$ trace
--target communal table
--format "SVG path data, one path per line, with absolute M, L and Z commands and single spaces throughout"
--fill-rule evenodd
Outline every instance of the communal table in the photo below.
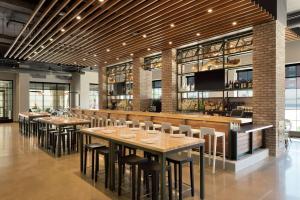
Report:
M 19 113 L 19 121 L 23 123 L 22 127 L 25 127 L 25 124 L 27 120 L 28 122 L 28 134 L 32 133 L 31 132 L 31 128 L 30 123 L 33 119 L 43 117 L 49 117 L 50 115 L 49 113 L 45 112 L 23 112 Z M 26 132 L 26 128 L 24 129 L 24 133 Z M 21 120 L 22 119 L 24 120 Z
M 204 191 L 205 187 L 204 176 L 204 146 L 205 140 L 197 138 L 187 137 L 181 138 L 177 138 L 173 137 L 169 134 L 157 133 L 159 134 L 150 134 L 146 131 L 141 129 L 139 130 L 134 130 L 127 127 L 99 127 L 93 128 L 82 129 L 80 136 L 80 168 L 83 173 L 83 147 L 84 143 L 83 138 L 84 135 L 102 139 L 108 141 L 109 145 L 109 150 L 110 154 L 109 159 L 109 164 L 110 190 L 115 191 L 115 152 L 117 145 L 122 145 L 130 147 L 139 149 L 145 151 L 158 155 L 161 168 L 160 188 L 161 198 L 162 200 L 166 199 L 165 192 L 166 159 L 169 155 L 180 152 L 192 149 L 193 148 L 199 148 L 200 158 L 200 199 L 204 199 Z M 125 139 L 128 135 L 132 135 L 133 137 Z M 110 132 L 106 130 L 111 130 Z
M 73 126 L 75 131 L 77 125 L 89 125 L 87 126 L 91 127 L 91 121 L 83 119 L 81 119 L 73 117 L 41 117 L 40 119 L 39 117 L 39 122 L 47 124 L 46 125 L 46 134 L 50 133 L 49 132 L 49 126 L 52 125 L 56 126 L 58 130 L 58 141 L 61 141 L 61 135 L 63 127 L 69 126 Z M 61 142 L 58 142 L 57 149 L 57 156 L 60 157 L 61 155 Z

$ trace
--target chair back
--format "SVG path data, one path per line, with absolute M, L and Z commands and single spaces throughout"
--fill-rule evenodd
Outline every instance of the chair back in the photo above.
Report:
M 200 134 L 202 139 L 204 137 L 202 136 L 209 135 L 214 136 L 215 134 L 215 129 L 213 128 L 203 127 L 201 128 L 200 129 Z
M 152 121 L 145 121 L 145 128 L 146 130 L 150 130 L 152 128 L 153 130 L 154 126 Z
M 126 125 L 126 120 L 124 118 L 120 118 L 122 119 L 119 119 L 119 125 L 126 126 L 127 124 Z
M 166 133 L 167 130 L 170 134 L 171 130 L 171 123 L 162 123 L 161 125 L 161 129 L 162 133 Z
M 139 120 L 132 120 L 132 126 L 135 127 L 140 127 L 140 125 Z
M 187 134 L 188 137 L 191 137 L 192 135 L 192 131 L 191 126 L 187 125 L 180 125 L 179 128 L 179 133 L 182 134 Z

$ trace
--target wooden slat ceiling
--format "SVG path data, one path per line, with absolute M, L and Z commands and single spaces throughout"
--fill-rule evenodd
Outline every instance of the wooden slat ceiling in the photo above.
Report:
M 295 40 L 300 40 L 300 36 L 294 32 L 294 31 L 287 27 L 286 30 L 286 41 L 288 42 L 297 41 Z
M 169 48 L 173 48 L 242 29 L 273 20 L 272 16 L 251 0 L 125 0 L 56 0 L 48 1 L 42 0 L 36 14 L 32 16 L 32 20 L 11 47 L 6 54 L 7 58 L 73 65 L 91 66 L 109 64 L 129 59 L 133 56 L 143 56 Z

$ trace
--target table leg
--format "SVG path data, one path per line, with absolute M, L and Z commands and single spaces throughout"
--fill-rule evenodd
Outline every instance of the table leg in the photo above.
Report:
M 31 132 L 31 126 L 30 121 L 31 121 L 29 117 L 28 119 L 28 136 L 30 136 Z
M 205 196 L 205 179 L 204 174 L 205 174 L 204 170 L 205 172 L 204 165 L 204 145 L 200 145 L 200 166 L 199 164 L 200 168 L 200 199 L 203 200 Z
M 58 134 L 57 143 L 58 141 L 57 146 L 57 156 L 60 157 L 61 155 L 61 128 L 59 125 L 58 130 Z
M 45 141 L 43 141 L 45 149 L 48 150 L 48 140 L 49 128 L 49 124 L 46 124 L 46 130 L 45 137 L 42 139 Z
M 165 200 L 166 198 L 165 193 L 166 179 L 165 181 L 166 175 L 166 169 L 165 165 L 166 161 L 166 157 L 165 153 L 161 153 L 163 154 L 160 154 L 159 158 L 159 162 L 161 167 L 161 171 L 160 184 L 161 184 L 160 186 L 161 200 Z
M 111 191 L 115 191 L 115 144 L 113 142 L 109 141 L 109 187 Z
M 80 155 L 80 168 L 81 174 L 83 171 L 83 137 L 84 139 L 83 134 L 84 133 L 80 132 L 79 137 L 79 141 Z

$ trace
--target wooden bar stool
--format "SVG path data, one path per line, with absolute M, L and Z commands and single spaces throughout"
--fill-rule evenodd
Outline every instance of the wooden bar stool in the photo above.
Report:
M 209 164 L 210 166 L 211 154 L 211 139 L 212 135 L 214 138 L 214 142 L 213 157 L 213 167 L 212 171 L 214 175 L 215 171 L 215 163 L 216 159 L 217 143 L 217 139 L 220 137 L 222 137 L 223 149 L 223 153 L 222 151 L 223 157 L 223 169 L 225 169 L 225 160 L 226 162 L 225 154 L 226 156 L 225 147 L 225 133 L 223 132 L 218 132 L 213 128 L 202 127 L 200 130 L 201 132 L 201 138 L 202 138 L 206 135 L 208 135 L 209 139 L 209 158 Z

